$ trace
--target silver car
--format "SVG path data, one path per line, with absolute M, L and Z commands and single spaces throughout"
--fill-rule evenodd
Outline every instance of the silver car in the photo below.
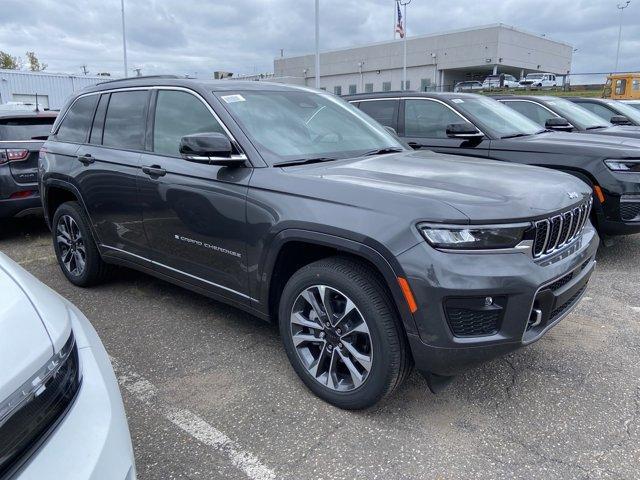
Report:
M 136 478 L 132 446 L 121 396 L 109 358 L 94 329 L 86 318 L 76 307 L 43 284 L 0 252 L 0 475 L 13 480 L 63 479 L 68 480 L 106 479 L 131 480 Z

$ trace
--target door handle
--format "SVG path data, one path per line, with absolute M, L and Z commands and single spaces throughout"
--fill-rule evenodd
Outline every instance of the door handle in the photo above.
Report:
M 86 154 L 84 155 L 79 155 L 77 156 L 77 160 L 86 166 L 91 164 L 95 162 L 95 159 L 90 154 Z
M 152 177 L 160 177 L 166 175 L 166 170 L 161 167 L 157 165 L 153 165 L 151 166 L 146 166 L 142 167 L 142 171 L 146 174 Z
M 423 145 L 416 142 L 408 142 L 408 144 L 411 148 L 415 149 L 419 149 L 422 148 Z

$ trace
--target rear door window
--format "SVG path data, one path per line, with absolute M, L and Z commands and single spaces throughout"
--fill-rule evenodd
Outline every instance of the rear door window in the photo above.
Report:
M 465 121 L 462 117 L 447 106 L 435 101 L 425 100 L 411 100 L 409 99 L 405 101 L 405 137 L 412 137 L 437 138 L 447 138 L 446 129 L 449 124 L 460 123 Z
M 102 145 L 121 149 L 134 150 L 143 150 L 145 141 L 146 116 L 148 101 L 148 91 L 139 90 L 112 93 L 109 102 L 105 119 Z
M 397 124 L 399 100 L 379 100 L 377 101 L 361 101 L 359 107 L 361 110 L 376 120 L 381 124 L 397 130 Z
M 153 151 L 162 155 L 179 156 L 179 150 L 180 140 L 183 136 L 198 133 L 225 133 L 221 125 L 204 104 L 195 96 L 187 92 L 159 90 L 156 103 L 153 139 Z
M 76 100 L 67 112 L 56 134 L 56 140 L 63 142 L 78 143 L 84 143 L 91 125 L 96 104 L 98 100 L 98 95 L 87 95 Z
M 538 104 L 527 101 L 504 101 L 505 104 L 525 116 L 539 125 L 544 126 L 547 120 L 558 116 Z

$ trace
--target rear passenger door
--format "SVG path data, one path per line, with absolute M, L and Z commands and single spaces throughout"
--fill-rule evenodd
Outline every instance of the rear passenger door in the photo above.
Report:
M 147 243 L 142 223 L 142 210 L 137 188 L 137 178 L 140 168 L 140 156 L 145 144 L 145 134 L 149 97 L 149 90 L 134 89 L 94 95 L 97 105 L 91 130 L 87 140 L 77 151 L 75 160 L 77 182 L 102 248 L 107 250 L 110 255 L 130 260 L 148 256 Z
M 246 264 L 246 200 L 248 185 L 252 170 L 249 166 L 243 167 L 218 166 L 191 162 L 183 159 L 179 152 L 180 139 L 185 135 L 209 132 L 224 133 L 235 143 L 205 100 L 193 92 L 179 89 L 161 88 L 154 91 L 151 126 L 149 133 L 148 153 L 142 155 L 143 172 L 139 179 L 145 229 L 148 239 L 155 268 L 162 273 L 237 302 L 246 303 L 248 297 L 248 272 Z
M 442 102 L 436 100 L 416 98 L 403 100 L 400 109 L 400 117 L 399 134 L 414 149 L 426 149 L 449 154 L 484 157 L 488 156 L 491 141 L 486 137 L 479 141 L 472 141 L 456 138 L 448 138 L 446 131 L 448 125 L 467 122 L 467 120 L 449 106 Z

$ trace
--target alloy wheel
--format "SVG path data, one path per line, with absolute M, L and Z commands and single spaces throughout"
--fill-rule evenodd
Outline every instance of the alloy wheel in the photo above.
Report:
M 367 322 L 351 299 L 341 292 L 327 285 L 314 285 L 307 288 L 298 295 L 291 311 L 290 322 L 293 344 L 299 358 L 309 374 L 318 382 L 331 390 L 345 392 L 355 390 L 365 382 L 371 370 L 373 358 L 372 340 Z
M 56 228 L 56 240 L 59 250 L 61 260 L 66 270 L 71 274 L 75 276 L 80 276 L 84 272 L 87 258 L 85 245 L 79 228 L 75 220 L 70 215 L 62 215 L 59 219 Z

